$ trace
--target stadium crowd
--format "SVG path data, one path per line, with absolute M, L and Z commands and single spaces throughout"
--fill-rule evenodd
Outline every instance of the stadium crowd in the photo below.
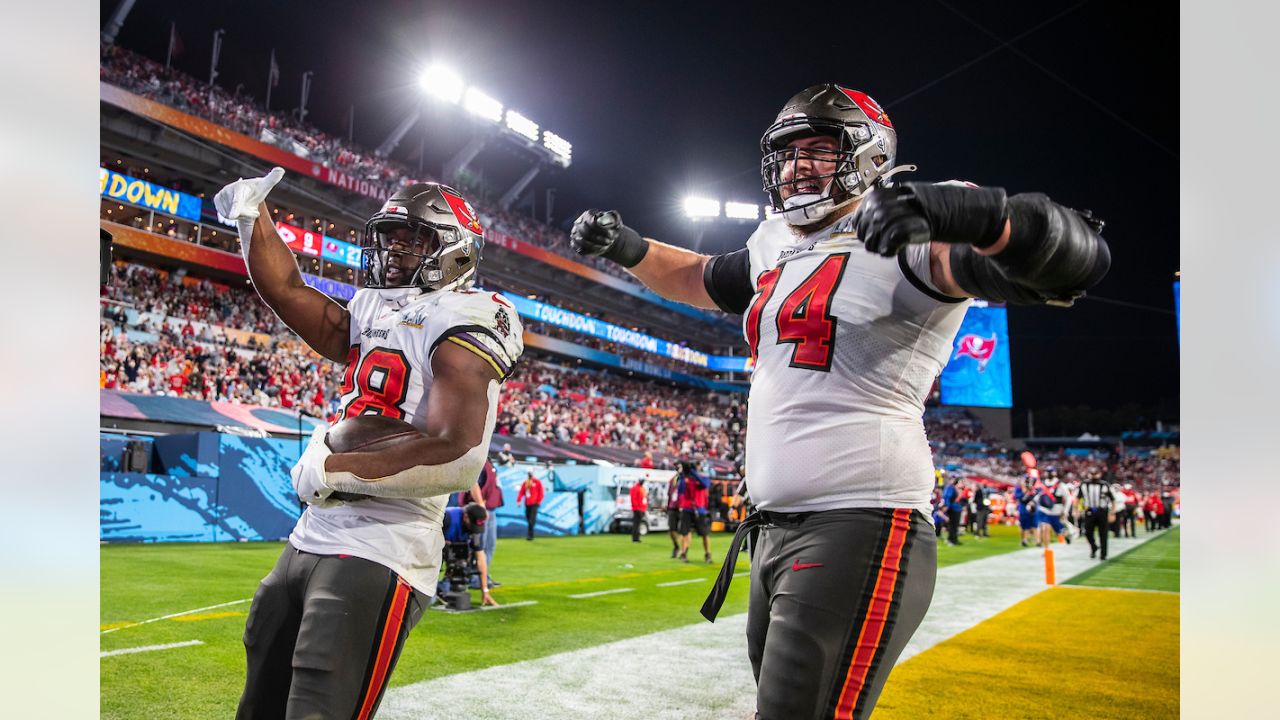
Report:
M 100 387 L 149 394 L 297 409 L 315 417 L 331 417 L 338 411 L 340 368 L 309 351 L 250 291 L 121 261 L 113 267 L 112 281 L 101 291 Z M 722 457 L 728 450 L 728 437 L 720 427 L 728 408 L 706 391 L 600 373 L 561 368 L 534 359 L 532 353 L 504 388 L 498 432 L 549 441 L 610 446 L 687 456 Z
M 724 395 L 582 370 L 566 370 L 541 361 L 526 362 L 504 387 L 496 429 L 497 434 L 528 437 L 541 441 L 617 447 L 640 451 L 660 452 L 681 457 L 723 458 L 732 453 L 724 422 L 730 408 Z
M 313 162 L 333 168 L 376 185 L 388 194 L 412 182 L 435 179 L 424 173 L 411 171 L 388 158 L 380 157 L 297 119 L 288 113 L 270 112 L 247 94 L 232 93 L 116 45 L 102 45 L 100 49 L 100 80 L 280 148 Z M 536 245 L 629 282 L 635 280 L 617 265 L 597 258 L 580 256 L 569 249 L 567 232 L 524 216 L 479 202 L 479 195 L 468 193 L 483 223 L 517 239 Z

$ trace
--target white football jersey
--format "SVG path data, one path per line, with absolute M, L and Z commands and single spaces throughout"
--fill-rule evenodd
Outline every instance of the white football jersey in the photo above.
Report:
M 499 294 L 474 291 L 448 291 L 421 294 L 415 291 L 360 289 L 348 305 L 351 316 L 351 349 L 343 379 L 340 418 L 376 413 L 402 419 L 420 429 L 426 429 L 426 411 L 433 380 L 431 357 L 437 347 L 447 342 L 461 346 L 489 363 L 503 380 L 509 377 L 523 349 L 522 328 L 514 306 Z M 441 521 L 447 496 L 418 499 L 367 499 L 331 508 L 307 507 L 289 539 L 296 548 L 319 554 L 350 554 L 388 566 L 424 593 L 434 594 L 443 544 Z M 496 382 L 489 385 L 488 414 L 482 443 L 487 448 L 495 424 L 498 393 Z
M 749 399 L 746 463 L 752 497 L 761 509 L 794 512 L 850 508 L 914 507 L 928 516 L 935 474 L 922 420 L 925 398 L 949 357 L 969 300 L 944 296 L 931 282 L 928 244 L 909 245 L 896 259 L 868 253 L 853 231 L 851 215 L 828 228 L 800 238 L 781 217 L 762 222 L 747 243 L 755 295 L 744 317 L 744 332 L 756 362 Z

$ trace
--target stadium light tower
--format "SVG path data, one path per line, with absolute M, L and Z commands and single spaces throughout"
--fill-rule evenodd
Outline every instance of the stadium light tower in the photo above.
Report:
M 760 210 L 759 206 L 751 203 L 734 202 L 730 201 L 725 203 L 725 216 L 730 219 L 751 221 L 755 221 L 759 218 Z
M 498 122 L 502 119 L 503 107 L 500 102 L 474 87 L 468 87 L 463 98 L 463 107 L 472 114 L 491 122 Z
M 683 208 L 687 217 L 694 220 L 710 219 L 719 217 L 721 213 L 721 205 L 719 201 L 711 199 L 691 196 L 685 198 L 683 202 Z
M 539 140 L 539 126 L 533 121 L 519 113 L 513 110 L 507 110 L 506 115 L 506 126 L 511 130 L 521 136 L 535 143 Z
M 432 65 L 425 70 L 420 78 L 420 84 L 427 93 L 453 104 L 458 104 L 462 97 L 465 85 L 461 77 L 449 68 L 441 65 Z

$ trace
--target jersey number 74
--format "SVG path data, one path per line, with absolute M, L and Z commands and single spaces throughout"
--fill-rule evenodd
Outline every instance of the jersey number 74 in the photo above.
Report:
M 826 372 L 830 371 L 838 319 L 831 314 L 831 301 L 843 277 L 849 254 L 842 253 L 829 256 L 780 303 L 775 316 L 778 343 L 793 344 L 790 367 Z M 785 264 L 762 273 L 757 283 L 759 290 L 746 315 L 745 332 L 753 360 L 758 360 L 758 348 L 763 311 L 773 295 Z

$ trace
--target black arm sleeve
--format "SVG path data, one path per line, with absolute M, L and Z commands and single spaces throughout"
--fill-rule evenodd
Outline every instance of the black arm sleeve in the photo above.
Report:
M 1020 304 L 1050 304 L 1069 305 L 1102 279 L 1110 267 L 1109 247 L 1099 234 L 1102 224 L 1091 217 L 1056 204 L 1043 195 L 1028 193 L 1009 198 L 1011 233 L 1007 247 L 995 256 L 979 256 L 971 246 L 960 244 L 951 246 L 950 260 L 952 273 L 958 285 L 968 293 L 992 301 Z
M 731 253 L 711 257 L 705 265 L 703 280 L 708 294 L 718 307 L 728 313 L 741 314 L 746 311 L 755 292 L 751 279 L 749 251 L 746 247 Z

